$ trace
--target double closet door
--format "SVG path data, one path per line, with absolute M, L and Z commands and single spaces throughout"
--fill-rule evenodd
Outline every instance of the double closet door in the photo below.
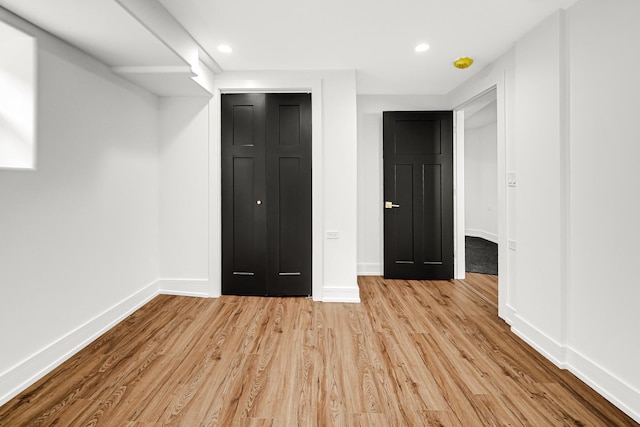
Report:
M 311 296 L 311 95 L 294 93 L 255 93 L 251 94 L 223 94 L 221 99 L 222 205 L 222 293 L 228 295 L 281 296 Z

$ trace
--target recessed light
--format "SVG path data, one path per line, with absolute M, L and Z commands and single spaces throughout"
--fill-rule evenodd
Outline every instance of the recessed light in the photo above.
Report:
M 223 53 L 230 53 L 232 52 L 232 48 L 228 45 L 224 45 L 224 44 L 218 46 L 218 50 Z
M 415 48 L 415 52 L 424 52 L 428 50 L 430 46 L 429 45 L 425 43 L 420 43 L 422 44 L 418 44 Z

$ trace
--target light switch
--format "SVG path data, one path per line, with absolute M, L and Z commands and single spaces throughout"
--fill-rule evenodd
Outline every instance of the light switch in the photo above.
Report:
M 508 248 L 511 250 L 515 251 L 517 246 L 516 241 L 510 240 L 508 242 Z
M 507 183 L 508 187 L 516 187 L 516 173 L 514 172 L 508 172 L 507 177 Z

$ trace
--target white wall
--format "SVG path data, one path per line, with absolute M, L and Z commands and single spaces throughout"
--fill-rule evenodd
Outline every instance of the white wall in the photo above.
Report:
M 209 282 L 209 203 L 209 98 L 161 98 L 160 103 L 160 266 L 161 289 L 173 293 L 196 295 L 207 295 Z
M 213 98 L 163 98 L 160 103 L 161 124 L 160 147 L 160 289 L 166 292 L 190 295 L 215 296 L 220 295 L 220 196 L 219 101 L 219 91 L 237 90 L 242 91 L 312 91 L 314 110 L 313 184 L 314 274 L 313 298 L 326 301 L 359 301 L 356 273 L 356 116 L 355 71 L 256 72 L 224 72 L 216 77 Z M 339 239 L 324 239 L 327 230 L 339 231 Z
M 616 403 L 624 407 L 640 423 L 640 335 L 637 330 L 640 323 L 640 286 L 634 267 L 640 258 L 640 198 L 637 186 L 640 181 L 640 140 L 638 136 L 638 101 L 640 94 L 638 44 L 640 33 L 637 19 L 640 15 L 640 2 L 633 0 L 619 0 L 614 3 L 604 0 L 582 0 L 569 10 L 570 94 L 570 168 L 571 174 L 570 203 L 570 284 L 568 293 L 569 361 L 579 374 Z
M 382 150 L 382 111 L 438 110 L 446 109 L 446 96 L 403 96 L 381 95 L 359 95 L 357 99 L 358 145 L 357 162 L 358 166 L 357 189 L 357 252 L 358 274 L 363 275 L 383 275 L 383 173 Z
M 471 128 L 465 127 L 464 155 L 465 173 L 465 235 L 469 236 L 480 237 L 498 244 L 498 209 L 497 156 L 497 123 L 493 122 L 480 127 Z M 486 108 L 496 108 L 496 103 L 491 103 Z
M 356 273 L 356 132 L 355 71 L 256 72 L 226 72 L 219 75 L 214 86 L 214 98 L 163 98 L 160 102 L 160 289 L 165 292 L 190 295 L 215 296 L 220 294 L 220 176 L 219 121 L 219 91 L 237 90 L 242 91 L 313 90 L 314 124 L 313 170 L 314 182 L 314 241 L 313 245 L 314 269 L 313 299 L 329 301 L 359 301 Z M 339 231 L 339 239 L 325 239 L 326 230 Z
M 356 71 L 334 71 L 321 73 L 323 92 L 323 118 L 324 184 L 323 188 L 324 198 L 324 229 L 339 231 L 340 240 L 325 240 L 324 257 L 324 279 L 325 295 L 328 287 L 333 294 L 339 294 L 339 289 L 357 287 L 357 136 Z
M 628 52 L 637 50 L 640 30 L 633 20 L 640 15 L 640 3 L 630 0 L 617 1 L 614 8 L 607 0 L 581 0 L 565 12 L 555 13 L 515 45 L 515 57 L 509 53 L 449 94 L 452 104 L 457 105 L 504 76 L 505 89 L 505 133 L 507 137 L 507 171 L 517 171 L 517 187 L 507 190 L 508 239 L 517 242 L 517 251 L 509 250 L 509 277 L 506 284 L 500 275 L 499 299 L 507 304 L 501 315 L 521 337 L 561 367 L 567 368 L 640 423 L 640 371 L 637 363 L 640 346 L 638 335 L 640 290 L 629 267 L 640 257 L 636 243 L 640 237 L 640 205 L 634 183 L 640 182 L 638 164 L 640 153 L 635 123 L 640 86 L 635 74 L 640 60 Z
M 561 195 L 563 183 L 562 172 L 566 166 L 562 162 L 562 147 L 564 143 L 560 125 L 561 113 L 561 36 L 564 29 L 563 16 L 559 11 L 545 21 L 516 44 L 516 100 L 515 109 L 517 172 L 517 232 L 518 236 L 517 293 L 515 304 L 516 330 L 537 342 L 546 342 L 540 348 L 558 363 L 562 363 L 562 345 L 564 338 L 565 321 L 564 316 L 565 306 L 563 270 L 564 252 L 563 206 Z
M 0 336 L 2 340 L 0 355 L 0 404 L 51 367 L 81 347 L 103 330 L 154 295 L 158 268 L 158 196 L 157 99 L 112 75 L 104 65 L 24 24 L 38 39 L 38 171 L 0 171 Z

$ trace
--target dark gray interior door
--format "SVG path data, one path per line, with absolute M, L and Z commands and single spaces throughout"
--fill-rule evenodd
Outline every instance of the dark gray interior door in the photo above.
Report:
M 238 295 L 303 296 L 311 295 L 311 96 L 307 94 L 224 94 L 221 101 L 222 202 L 222 293 Z
M 384 278 L 427 279 L 453 279 L 453 113 L 449 111 L 426 112 L 422 111 L 406 112 L 383 112 L 384 199 Z

